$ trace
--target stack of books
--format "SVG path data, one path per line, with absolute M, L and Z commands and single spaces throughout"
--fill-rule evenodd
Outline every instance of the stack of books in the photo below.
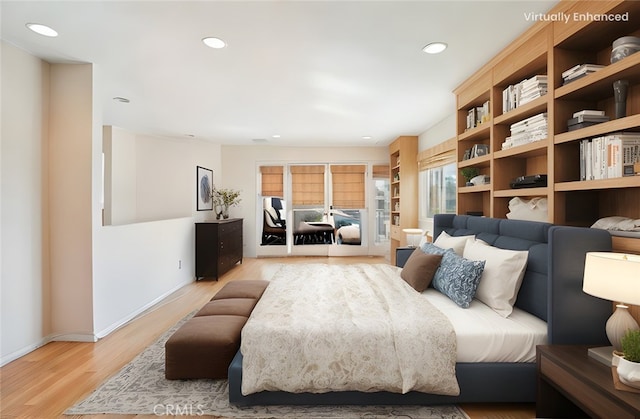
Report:
M 537 75 L 531 78 L 526 79 L 517 84 L 508 86 L 507 88 L 503 90 L 503 114 L 546 94 L 547 92 L 547 75 Z
M 636 172 L 634 165 L 640 163 L 640 133 L 636 132 L 629 132 L 625 133 L 614 133 L 591 139 L 585 139 L 580 142 L 580 180 L 592 180 L 618 178 L 625 176 L 633 176 Z
M 538 75 L 526 80 L 521 83 L 522 87 L 520 94 L 520 101 L 518 105 L 519 106 L 523 105 L 537 98 L 547 94 L 547 75 Z
M 490 101 L 485 101 L 482 106 L 478 107 L 471 108 L 468 112 L 466 122 L 466 130 L 474 128 L 483 123 L 489 121 L 491 116 L 490 109 Z
M 543 140 L 547 138 L 548 126 L 547 113 L 542 113 L 511 125 L 510 129 L 511 135 L 504 140 L 506 141 L 502 143 L 502 150 L 533 142 Z
M 567 84 L 599 70 L 606 66 L 594 64 L 579 64 L 567 70 L 562 73 L 563 85 Z
M 605 115 L 604 111 L 596 110 L 583 110 L 573 114 L 573 117 L 567 121 L 568 127 L 568 131 L 571 131 L 609 121 L 609 117 Z

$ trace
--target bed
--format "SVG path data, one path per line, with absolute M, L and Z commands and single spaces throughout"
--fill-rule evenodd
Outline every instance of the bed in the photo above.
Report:
M 611 236 L 604 230 L 559 226 L 537 222 L 454 215 L 436 215 L 433 238 L 444 232 L 453 237 L 472 235 L 497 248 L 528 251 L 527 265 L 515 305 L 518 310 L 532 315 L 546 323 L 547 342 L 553 344 L 575 344 L 602 345 L 607 343 L 604 326 L 611 312 L 610 302 L 592 297 L 582 292 L 582 280 L 584 260 L 586 251 L 611 251 Z M 536 365 L 532 362 L 456 362 L 455 373 L 459 387 L 459 395 L 449 395 L 412 391 L 404 393 L 385 391 L 332 391 L 320 393 L 305 392 L 267 391 L 242 394 L 243 354 L 239 351 L 229 369 L 229 400 L 236 405 L 307 404 L 439 404 L 482 402 L 534 402 L 536 393 Z M 402 267 L 414 249 L 400 249 L 397 255 L 397 264 Z

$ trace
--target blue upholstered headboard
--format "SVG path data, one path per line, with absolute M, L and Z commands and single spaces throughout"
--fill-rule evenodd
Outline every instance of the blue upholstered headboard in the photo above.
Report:
M 589 251 L 611 251 L 611 235 L 603 230 L 553 225 L 548 223 L 446 214 L 438 214 L 434 220 L 434 239 L 443 231 L 453 236 L 473 235 L 496 247 L 515 250 L 528 250 L 529 254 L 526 272 L 515 305 L 520 308 L 546 321 L 548 325 L 548 342 L 555 344 L 608 344 L 605 332 L 605 324 L 612 311 L 611 302 L 596 298 L 582 292 L 582 285 L 585 255 Z

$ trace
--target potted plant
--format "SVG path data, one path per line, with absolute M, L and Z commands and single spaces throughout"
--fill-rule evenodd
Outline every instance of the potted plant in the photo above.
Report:
M 241 202 L 240 191 L 232 189 L 227 189 L 223 188 L 219 189 L 214 187 L 211 192 L 211 196 L 214 206 L 215 211 L 218 219 L 225 219 L 229 218 L 229 207 L 237 205 Z
M 474 167 L 466 167 L 460 170 L 461 174 L 465 179 L 466 181 L 466 186 L 473 186 L 473 184 L 469 181 L 473 178 L 479 175 L 480 173 L 478 168 Z
M 621 339 L 621 343 L 623 355 L 619 360 L 617 368 L 618 375 L 621 381 L 625 384 L 636 388 L 640 388 L 640 330 L 629 330 Z

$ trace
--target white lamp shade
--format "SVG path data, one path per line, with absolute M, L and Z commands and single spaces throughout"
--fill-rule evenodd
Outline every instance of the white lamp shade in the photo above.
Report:
M 411 247 L 416 247 L 418 246 L 420 242 L 422 237 L 423 231 L 422 229 L 414 228 L 406 228 L 402 230 L 406 235 L 407 237 L 407 245 Z
M 611 301 L 637 305 L 640 305 L 640 256 L 635 255 L 607 252 L 590 252 L 586 254 L 583 285 L 583 291 L 588 294 Z

